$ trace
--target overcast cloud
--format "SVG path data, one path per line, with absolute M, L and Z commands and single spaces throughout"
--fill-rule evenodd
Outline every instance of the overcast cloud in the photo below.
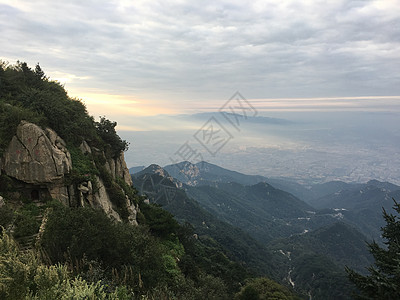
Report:
M 153 101 L 159 106 L 190 107 L 194 102 L 218 100 L 218 105 L 238 89 L 248 98 L 371 96 L 400 95 L 400 1 L 393 0 L 373 1 L 180 1 L 13 1 L 0 0 L 0 31 L 1 39 L 0 58 L 14 64 L 16 60 L 26 61 L 32 66 L 38 62 L 51 77 L 65 83 L 68 90 L 75 95 L 91 93 L 126 95 L 134 99 Z

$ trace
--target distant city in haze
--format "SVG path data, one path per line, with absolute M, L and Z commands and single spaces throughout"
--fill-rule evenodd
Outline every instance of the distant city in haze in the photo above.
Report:
M 152 125 L 158 123 L 165 124 L 165 128 L 161 130 L 139 131 L 119 131 L 122 137 L 131 142 L 131 147 L 125 155 L 129 166 L 146 165 L 153 163 L 164 165 L 172 164 L 177 152 L 183 144 L 189 141 L 189 145 L 200 153 L 205 161 L 248 174 L 256 174 L 268 177 L 288 177 L 304 183 L 323 182 L 334 180 L 342 180 L 348 182 L 365 182 L 371 179 L 400 183 L 400 176 L 398 172 L 400 168 L 400 134 L 398 130 L 399 111 L 356 112 L 342 111 L 331 112 L 327 111 L 320 112 L 268 112 L 256 117 L 241 121 L 241 132 L 237 131 L 224 119 L 220 118 L 222 125 L 232 133 L 233 137 L 214 157 L 193 137 L 201 126 L 212 116 L 218 117 L 219 113 L 209 113 L 192 115 L 160 116 L 134 119 L 133 123 L 147 122 Z M 187 160 L 195 162 L 196 158 L 187 156 Z M 185 125 L 179 129 L 179 123 Z M 186 157 L 181 155 L 182 161 Z

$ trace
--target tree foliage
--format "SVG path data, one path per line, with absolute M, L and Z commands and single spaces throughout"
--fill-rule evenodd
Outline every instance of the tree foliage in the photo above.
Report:
M 368 243 L 369 250 L 375 259 L 375 264 L 367 268 L 370 274 L 364 276 L 347 267 L 346 270 L 350 279 L 355 285 L 359 292 L 353 296 L 357 299 L 385 299 L 389 300 L 400 299 L 400 205 L 394 200 L 394 208 L 396 215 L 386 212 L 383 208 L 383 216 L 387 225 L 381 228 L 382 236 L 385 240 L 384 247 L 375 242 Z
M 46 266 L 34 252 L 30 251 L 24 252 L 20 251 L 15 241 L 7 234 L 3 231 L 0 237 L 0 299 L 8 300 L 25 299 L 91 299 L 129 299 L 127 290 L 122 286 L 117 288 L 112 291 L 107 291 L 107 287 L 100 281 L 94 282 L 89 282 L 83 279 L 79 276 L 73 276 L 66 265 L 60 264 Z
M 1 141 L 0 146 L 0 150 L 3 150 L 15 132 L 16 127 L 22 119 L 32 122 L 41 126 L 48 126 L 57 132 L 68 144 L 72 144 L 78 146 L 84 138 L 89 144 L 102 148 L 109 148 L 108 152 L 109 156 L 116 156 L 128 148 L 128 143 L 120 138 L 115 131 L 116 122 L 112 122 L 103 117 L 97 122 L 89 115 L 83 102 L 78 99 L 70 98 L 65 89 L 59 82 L 50 80 L 45 74 L 38 63 L 33 71 L 25 62 L 19 62 L 15 65 L 9 65 L 0 60 L 0 134 Z
M 274 281 L 264 277 L 256 278 L 248 281 L 246 285 L 236 294 L 235 299 L 238 300 L 291 300 L 302 299 L 297 297 L 294 293 L 287 288 L 279 284 Z
M 115 157 L 119 155 L 121 151 L 125 151 L 128 150 L 129 143 L 126 141 L 121 139 L 116 132 L 115 127 L 117 126 L 117 122 L 113 122 L 109 120 L 102 116 L 99 122 L 95 122 L 95 127 L 96 125 L 97 132 L 100 137 L 109 147 L 108 151 L 110 151 L 111 156 Z
M 214 252 L 199 253 L 199 246 L 191 240 L 190 234 L 174 220 L 172 215 L 156 206 L 149 205 L 144 209 L 145 225 L 134 226 L 124 223 L 114 223 L 103 212 L 85 208 L 77 208 L 73 209 L 60 206 L 54 207 L 53 212 L 49 217 L 42 240 L 42 244 L 48 258 L 54 263 L 66 264 L 72 267 L 74 276 L 80 276 L 86 281 L 95 283 L 100 280 L 114 289 L 124 285 L 133 293 L 144 295 L 158 299 L 187 299 L 230 299 L 229 294 L 235 291 L 227 290 L 227 279 L 231 274 L 222 274 L 231 262 L 226 258 L 221 268 L 212 256 Z M 209 272 L 208 268 L 218 268 L 218 271 Z M 157 216 L 164 222 L 155 221 Z

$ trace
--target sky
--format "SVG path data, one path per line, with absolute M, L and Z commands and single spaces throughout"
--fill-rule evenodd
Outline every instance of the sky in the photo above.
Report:
M 71 97 L 81 99 L 93 117 L 105 116 L 118 123 L 118 133 L 132 144 L 126 155 L 129 166 L 154 163 L 171 164 L 171 156 L 188 141 L 197 146 L 206 159 L 230 168 L 259 174 L 353 180 L 376 178 L 400 181 L 397 174 L 400 163 L 398 152 L 400 109 L 400 0 L 359 1 L 345 0 L 329 0 L 199 1 L 174 0 L 170 1 L 108 1 L 0 0 L 0 59 L 13 65 L 17 60 L 26 62 L 33 68 L 38 62 L 48 77 L 63 84 Z M 214 157 L 198 143 L 196 134 L 208 121 L 192 114 L 218 112 L 237 91 L 251 106 L 251 111 L 259 115 L 294 121 L 291 126 L 262 125 L 251 124 L 240 132 L 224 123 L 234 138 Z M 320 166 L 330 166 L 329 173 Z
M 131 116 L 170 114 L 216 110 L 238 90 L 248 99 L 255 99 L 259 109 L 321 109 L 329 103 L 329 108 L 343 108 L 360 104 L 360 97 L 370 97 L 367 104 L 381 110 L 390 95 L 390 102 L 399 101 L 400 89 L 400 0 L 360 1 L 337 0 L 331 1 L 233 1 L 73 1 L 38 0 L 34 1 L 0 1 L 0 32 L 1 38 L 0 59 L 13 63 L 20 59 L 33 66 L 38 62 L 49 77 L 64 84 L 70 95 L 82 99 L 92 115 L 105 115 L 118 120 L 120 130 L 139 130 L 126 121 Z

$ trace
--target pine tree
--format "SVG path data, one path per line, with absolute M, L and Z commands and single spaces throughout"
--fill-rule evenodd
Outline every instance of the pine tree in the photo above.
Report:
M 48 79 L 47 78 L 45 75 L 44 71 L 41 68 L 38 62 L 36 66 L 35 65 L 35 70 L 34 72 L 37 77 L 41 80 L 45 79 L 44 80 Z
M 368 243 L 369 250 L 375 259 L 375 264 L 368 268 L 369 275 L 364 276 L 346 267 L 349 278 L 356 286 L 360 293 L 354 295 L 354 299 L 378 299 L 383 300 L 388 299 L 400 299 L 400 206 L 393 198 L 394 204 L 394 209 L 397 213 L 396 215 L 390 214 L 383 209 L 383 216 L 386 222 L 385 226 L 381 228 L 385 246 L 382 247 L 375 242 Z

